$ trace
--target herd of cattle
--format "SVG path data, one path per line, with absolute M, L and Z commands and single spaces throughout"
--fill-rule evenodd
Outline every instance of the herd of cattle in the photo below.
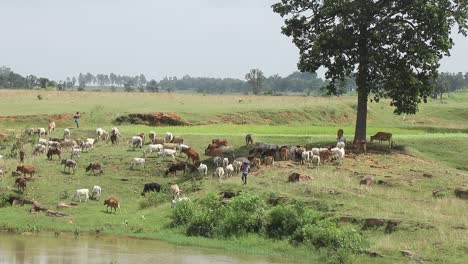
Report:
M 227 139 L 213 139 L 204 151 L 205 155 L 212 157 L 214 169 L 213 175 L 221 178 L 239 174 L 244 163 L 251 163 L 253 167 L 273 165 L 278 161 L 292 160 L 299 164 L 310 163 L 317 167 L 326 162 L 335 162 L 342 163 L 345 157 L 346 140 L 343 136 L 343 130 L 339 129 L 337 135 L 337 143 L 331 148 L 310 148 L 298 145 L 293 146 L 261 143 L 255 143 L 251 134 L 246 135 L 245 140 L 247 146 L 253 146 L 246 157 L 236 157 L 235 149 L 229 145 Z M 142 157 L 134 157 L 130 164 L 130 170 L 138 166 L 145 167 L 147 157 L 155 153 L 157 157 L 171 157 L 173 161 L 165 172 L 166 177 L 170 174 L 176 175 L 177 171 L 182 171 L 185 175 L 187 170 L 192 173 L 198 171 L 199 175 L 205 178 L 208 174 L 208 165 L 201 162 L 199 153 L 189 146 L 184 144 L 184 137 L 175 137 L 171 132 L 166 132 L 163 137 L 157 137 L 156 132 L 150 131 L 148 135 L 148 145 L 143 149 L 147 139 L 145 133 L 139 133 L 131 137 L 128 142 L 130 147 L 134 149 L 139 149 L 143 151 Z M 31 136 L 35 134 L 39 135 L 38 143 L 33 148 L 32 155 L 46 154 L 48 160 L 52 160 L 54 156 L 58 156 L 64 171 L 75 172 L 81 154 L 90 151 L 100 142 L 110 142 L 117 145 L 123 136 L 115 126 L 110 133 L 101 128 L 96 128 L 96 137 L 83 139 L 72 139 L 70 129 L 64 129 L 62 138 L 42 138 L 55 130 L 55 123 L 50 121 L 48 130 L 41 128 L 35 129 L 31 128 L 26 130 L 27 134 Z M 12 174 L 16 176 L 29 175 L 29 178 L 17 177 L 15 184 L 19 192 L 24 192 L 27 181 L 35 175 L 36 171 L 35 166 L 20 164 Z M 83 196 L 85 202 L 91 198 L 99 201 L 102 193 L 102 187 L 95 185 L 90 193 L 86 188 L 76 190 L 72 198 L 81 202 Z M 180 201 L 188 199 L 187 197 L 180 197 L 182 191 L 177 184 L 171 184 L 169 188 L 173 205 Z M 91 172 L 95 175 L 104 173 L 102 162 L 91 162 L 86 168 L 86 172 Z M 154 182 L 144 184 L 141 196 L 149 192 L 161 192 L 161 185 Z M 388 141 L 391 148 L 392 133 L 379 132 L 375 135 L 371 136 L 371 140 Z M 120 203 L 114 196 L 106 200 L 103 204 L 115 211 L 120 207 Z M 362 147 L 366 152 L 366 142 L 354 142 L 354 147 Z M 176 161 L 176 154 L 185 154 L 187 161 Z M 62 159 L 62 155 L 65 150 L 70 150 L 70 158 Z M 5 172 L 0 169 L 0 176 Z M 0 159 L 4 158 L 0 154 Z

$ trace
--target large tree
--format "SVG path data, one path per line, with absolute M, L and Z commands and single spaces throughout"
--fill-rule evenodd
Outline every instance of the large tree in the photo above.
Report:
M 251 69 L 249 73 L 246 74 L 245 79 L 246 79 L 248 84 L 251 86 L 252 90 L 255 95 L 259 94 L 263 88 L 263 84 L 266 78 L 265 77 L 262 71 L 258 69 Z
M 331 81 L 327 87 L 329 93 L 336 94 L 338 82 L 355 73 L 358 93 L 357 115 L 355 133 L 355 139 L 362 140 L 366 138 L 367 117 L 367 104 L 369 97 L 377 101 L 381 98 L 389 98 L 397 114 L 406 113 L 413 114 L 417 112 L 419 103 L 431 95 L 440 59 L 448 54 L 453 42 L 449 35 L 456 24 L 458 32 L 466 36 L 468 25 L 468 0 L 462 0 L 293 0 L 282 0 L 272 6 L 274 11 L 285 18 L 285 25 L 282 29 L 283 33 L 292 38 L 300 53 L 299 70 L 313 72 L 323 65 L 327 70 L 325 77 Z

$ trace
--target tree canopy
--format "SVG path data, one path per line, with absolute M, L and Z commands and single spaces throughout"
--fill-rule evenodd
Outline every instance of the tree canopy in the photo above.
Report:
M 464 0 L 410 0 L 406 1 L 396 0 L 282 0 L 272 6 L 274 11 L 286 19 L 282 32 L 293 39 L 293 43 L 299 48 L 300 58 L 298 66 L 301 71 L 314 72 L 323 65 L 327 70 L 325 77 L 330 81 L 326 88 L 330 94 L 337 94 L 338 82 L 355 73 L 358 95 L 358 100 L 355 139 L 366 139 L 367 115 L 367 102 L 370 94 L 376 102 L 381 98 L 390 98 L 396 114 L 405 113 L 413 114 L 417 112 L 419 103 L 426 100 L 433 92 L 434 84 L 440 59 L 448 54 L 453 44 L 450 34 L 455 25 L 458 32 L 466 36 L 468 25 L 468 1 Z

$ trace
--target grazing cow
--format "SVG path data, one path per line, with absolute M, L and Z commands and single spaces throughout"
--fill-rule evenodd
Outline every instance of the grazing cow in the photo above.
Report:
M 15 183 L 16 188 L 17 186 L 18 191 L 23 192 L 24 192 L 24 191 L 26 187 L 26 182 L 27 182 L 25 178 L 16 178 Z
M 48 160 L 52 160 L 53 155 L 57 155 L 59 158 L 60 160 L 61 158 L 61 153 L 62 153 L 60 149 L 58 148 L 51 148 L 53 147 L 49 148 L 46 155 Z
M 213 172 L 213 176 L 217 176 L 218 178 L 222 178 L 224 175 L 225 174 L 224 169 L 223 167 L 217 167 L 214 173 Z
M 178 170 L 180 171 L 184 171 L 183 172 L 185 176 L 187 165 L 185 162 L 178 162 L 176 163 L 172 163 L 168 169 L 168 170 L 165 171 L 165 176 L 168 176 L 169 173 L 174 174 L 175 177 Z
M 143 145 L 143 139 L 139 136 L 133 136 L 130 142 L 133 149 L 134 151 L 136 147 L 141 149 Z
M 102 192 L 102 188 L 99 186 L 96 185 L 94 186 L 93 187 L 91 195 L 91 198 L 97 201 L 100 199 Z
M 163 145 L 159 144 L 152 144 L 148 145 L 147 149 L 143 152 L 144 154 L 143 153 L 144 158 L 147 154 L 150 154 L 154 152 L 158 152 L 164 150 Z
M 172 133 L 168 132 L 167 131 L 164 135 L 164 137 L 165 143 L 169 143 L 172 142 L 172 141 L 174 137 Z
M 302 160 L 305 162 L 309 162 L 310 160 L 310 152 L 308 151 L 303 151 L 302 154 Z
M 55 148 L 60 149 L 62 145 L 61 144 L 60 142 L 56 141 L 49 140 L 47 144 L 47 147 L 50 148 Z
M 245 137 L 245 139 L 246 145 L 250 145 L 253 144 L 253 139 L 252 134 L 247 134 Z
M 181 152 L 186 154 L 187 156 L 188 161 L 192 160 L 192 163 L 195 164 L 195 162 L 199 161 L 200 158 L 198 153 L 194 150 L 191 148 L 182 148 Z
M 380 145 L 382 142 L 383 141 L 388 141 L 389 143 L 389 148 L 391 148 L 392 144 L 392 133 L 381 132 L 377 132 L 376 134 L 370 137 L 370 141 L 373 142 L 374 140 L 378 140 Z
M 207 148 L 205 151 L 205 155 L 209 156 L 214 157 L 218 156 L 223 157 L 227 156 L 232 158 L 233 159 L 235 158 L 234 151 L 235 150 L 231 147 L 221 146 L 217 148 Z
M 74 174 L 76 169 L 77 163 L 77 162 L 72 159 L 62 159 L 61 161 L 61 165 L 64 165 L 64 172 L 67 167 L 69 172 L 71 167 L 72 170 L 73 168 L 73 172 Z
M 161 157 L 171 156 L 175 161 L 175 158 L 176 150 L 170 149 L 163 149 L 162 151 L 158 152 L 157 153 L 158 158 L 159 156 L 163 156 Z
M 240 173 L 242 164 L 242 161 L 236 160 L 234 160 L 232 164 L 233 164 L 234 170 L 235 173 L 238 174 Z
M 48 134 L 47 133 L 45 129 L 46 128 L 38 128 L 37 130 L 37 134 L 38 133 L 40 138 L 44 135 Z
M 223 158 L 222 163 L 222 167 L 225 168 L 229 165 L 229 159 L 227 158 Z
M 172 199 L 174 199 L 182 194 L 182 191 L 177 184 L 171 184 L 170 187 L 170 192 L 172 196 Z
M 136 166 L 143 166 L 141 167 L 145 168 L 145 159 L 141 158 L 133 158 L 131 163 L 131 167 L 129 168 L 133 169 L 135 165 Z
M 321 162 L 330 161 L 331 161 L 331 160 L 334 155 L 334 154 L 331 150 L 324 148 L 326 149 L 321 149 L 319 155 Z
M 108 132 L 104 130 L 101 135 L 100 140 L 104 142 L 108 143 L 109 138 L 109 134 Z
M 197 169 L 200 175 L 201 176 L 205 176 L 206 178 L 208 170 L 208 169 L 207 165 L 200 163 L 199 167 Z
M 289 150 L 287 146 L 283 146 L 285 147 L 281 147 L 279 151 L 280 157 L 283 161 L 285 161 L 289 159 Z
M 122 136 L 121 133 L 120 133 L 118 128 L 117 127 L 113 127 L 111 131 L 111 134 L 115 134 L 117 136 Z
M 152 191 L 153 192 L 160 192 L 161 188 L 161 185 L 157 183 L 146 183 L 144 186 L 143 192 L 140 194 L 143 196 L 148 192 Z
M 45 139 L 41 138 L 40 137 L 38 143 L 42 145 L 47 147 L 48 145 L 48 143 L 49 141 Z
M 148 134 L 148 138 L 149 136 L 150 142 L 151 144 L 155 144 L 155 139 L 157 135 L 156 132 L 152 131 L 151 130 Z
M 83 202 L 81 200 L 81 196 L 84 196 L 85 198 L 85 202 L 87 202 L 89 198 L 89 189 L 77 189 L 75 192 L 73 198 L 72 196 L 72 200 L 76 200 L 77 197 L 79 200 L 79 202 Z
M 269 165 L 274 165 L 274 157 L 272 156 L 267 156 L 264 161 L 264 163 L 266 166 Z
M 83 152 L 89 152 L 89 150 L 93 149 L 93 144 L 92 144 L 89 142 L 84 142 L 81 147 Z
M 49 121 L 48 128 L 48 134 L 50 135 L 53 130 L 54 132 L 56 125 L 54 121 L 53 121 Z
M 178 146 L 178 144 L 172 143 L 163 143 L 163 148 L 165 149 L 169 149 L 176 150 Z
M 102 164 L 100 162 L 96 162 L 94 163 L 90 163 L 86 168 L 86 172 L 92 171 L 93 175 L 96 175 L 96 171 L 100 174 L 102 175 L 103 173 Z
M 70 129 L 66 128 L 65 128 L 63 132 L 63 138 L 65 139 L 69 139 L 71 137 L 71 133 Z
M 365 140 L 356 140 L 353 142 L 353 146 L 356 150 L 360 151 L 362 149 L 363 152 L 366 153 L 367 153 L 367 141 Z
M 77 146 L 76 142 L 72 140 L 68 139 L 66 139 L 61 141 L 61 147 L 65 150 L 71 149 L 76 146 Z
M 226 166 L 225 169 L 227 176 L 227 177 L 231 177 L 234 173 L 234 168 L 232 164 L 230 164 Z
M 35 167 L 30 165 L 20 165 L 16 167 L 16 172 L 20 172 L 24 174 L 24 175 L 29 174 L 31 178 L 32 177 L 35 175 L 36 171 Z
M 73 159 L 75 157 L 80 158 L 80 157 L 82 150 L 83 149 L 77 148 L 73 148 L 71 152 L 71 159 Z
M 119 211 L 121 210 L 119 201 L 115 198 L 110 198 L 104 201 L 104 205 L 106 205 L 106 212 L 108 212 L 108 208 L 111 207 L 111 213 L 113 208 L 114 210 L 115 214 L 118 207 Z
M 178 144 L 183 144 L 184 142 L 184 138 L 180 136 L 176 136 L 175 138 L 174 136 L 171 142 L 171 143 Z

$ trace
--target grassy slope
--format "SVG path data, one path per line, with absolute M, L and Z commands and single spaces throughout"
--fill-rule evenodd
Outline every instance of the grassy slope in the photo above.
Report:
M 372 242 L 372 248 L 384 253 L 386 257 L 378 262 L 394 263 L 406 261 L 398 251 L 405 248 L 414 251 L 426 260 L 436 263 L 466 263 L 466 244 L 468 240 L 466 202 L 453 197 L 453 188 L 468 183 L 468 175 L 445 165 L 467 170 L 463 150 L 467 148 L 466 134 L 461 133 L 468 127 L 465 117 L 468 99 L 467 94 L 457 94 L 446 104 L 436 102 L 421 107 L 421 115 L 413 116 L 410 121 L 392 115 L 387 107 L 381 109 L 371 106 L 369 133 L 380 130 L 393 131 L 397 144 L 410 148 L 410 152 L 424 159 L 396 153 L 349 157 L 343 167 L 324 166 L 317 170 L 281 164 L 273 169 L 262 169 L 254 173 L 245 189 L 266 195 L 270 192 L 284 193 L 291 197 L 315 205 L 338 216 L 349 215 L 360 218 L 377 217 L 402 220 L 400 231 L 387 235 L 381 229 L 366 231 Z M 129 150 L 123 144 L 118 147 L 99 145 L 92 153 L 82 155 L 76 175 L 63 174 L 57 162 L 45 161 L 45 157 L 28 158 L 27 162 L 39 167 L 39 177 L 27 187 L 26 195 L 52 208 L 60 201 L 58 193 L 49 190 L 72 191 L 78 188 L 92 188 L 96 183 L 104 188 L 104 197 L 115 195 L 123 202 L 122 214 L 113 215 L 105 214 L 101 202 L 92 202 L 66 211 L 72 216 L 64 218 L 49 218 L 41 215 L 30 216 L 28 207 L 0 208 L 0 223 L 27 230 L 34 228 L 70 231 L 76 230 L 85 231 L 101 230 L 105 232 L 163 239 L 182 244 L 223 248 L 238 252 L 291 256 L 299 258 L 318 259 L 315 252 L 251 236 L 230 241 L 221 241 L 186 237 L 166 227 L 170 208 L 168 204 L 143 210 L 138 208 L 139 194 L 144 183 L 154 181 L 161 183 L 178 182 L 188 191 L 195 184 L 182 178 L 164 178 L 162 173 L 169 160 L 150 158 L 147 169 L 129 170 L 129 162 L 132 157 L 139 157 L 142 153 Z M 204 108 L 197 101 L 210 102 L 214 97 L 178 95 L 158 95 L 146 98 L 138 94 L 132 94 L 139 103 L 126 103 L 127 94 L 106 94 L 105 98 L 85 100 L 75 98 L 78 94 L 47 93 L 44 100 L 38 103 L 34 97 L 35 92 L 18 92 L 25 101 L 17 105 L 6 97 L 0 96 L 0 114 L 7 115 L 58 113 L 69 111 L 71 100 L 77 105 L 78 110 L 87 112 L 83 129 L 73 132 L 74 137 L 93 136 L 96 122 L 108 129 L 111 125 L 109 121 L 119 113 L 127 112 L 164 111 L 185 111 L 184 117 L 194 121 L 240 111 L 273 111 L 265 117 L 274 115 L 274 107 L 279 104 L 281 109 L 295 109 L 297 99 L 302 102 L 301 107 L 317 109 L 324 105 L 341 105 L 352 110 L 353 98 L 311 100 L 303 97 L 263 97 L 259 106 L 249 102 L 240 106 L 236 96 L 222 96 L 223 103 Z M 186 142 L 201 152 L 210 140 L 218 135 L 228 138 L 236 146 L 243 145 L 243 135 L 248 132 L 254 133 L 256 141 L 278 143 L 326 145 L 333 141 L 338 124 L 318 120 L 337 115 L 329 108 L 328 112 L 312 111 L 303 123 L 311 126 L 291 125 L 276 126 L 258 125 L 217 125 L 169 128 L 154 128 L 159 134 L 168 130 L 185 136 Z M 209 178 L 200 182 L 202 190 L 188 195 L 193 198 L 201 197 L 208 192 L 227 188 L 242 189 L 238 177 L 222 181 Z M 0 121 L 0 130 L 46 125 L 46 117 L 35 119 Z M 101 161 L 107 166 L 103 177 L 90 176 L 84 172 L 85 163 L 96 160 Z M 291 171 L 298 171 L 315 177 L 313 181 L 296 184 L 285 184 L 285 178 Z M 369 174 L 390 184 L 366 188 L 358 187 L 360 177 Z M 126 135 L 151 129 L 143 126 L 122 126 L 121 130 Z M 434 189 L 447 190 L 448 197 L 433 200 L 430 193 Z M 13 188 L 13 179 L 9 177 L 0 180 L 0 191 Z M 356 256 L 355 263 L 375 263 L 373 259 L 363 256 Z M 338 125 L 352 132 L 351 122 L 346 120 Z M 70 119 L 59 123 L 60 127 L 70 126 Z M 14 167 L 16 162 L 7 159 L 5 166 Z M 183 100 L 184 105 L 173 105 L 178 100 Z M 433 178 L 422 177 L 424 173 L 432 174 Z M 129 182 L 122 182 L 120 178 L 127 178 Z M 337 195 L 331 195 L 329 190 L 334 190 Z M 28 101 L 33 107 L 24 107 Z M 313 106 L 305 105 L 309 100 Z M 439 120 L 435 124 L 429 120 Z M 449 134 L 443 132 L 458 132 Z

